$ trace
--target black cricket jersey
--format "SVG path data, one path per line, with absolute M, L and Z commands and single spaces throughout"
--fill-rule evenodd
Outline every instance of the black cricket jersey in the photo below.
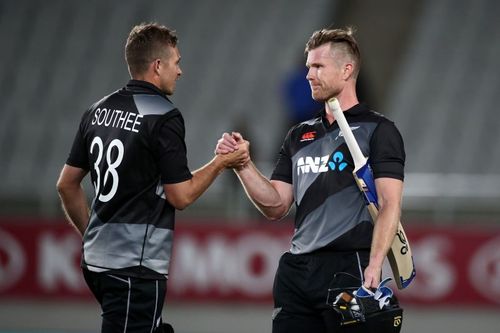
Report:
M 84 113 L 66 164 L 90 171 L 91 179 L 95 189 L 95 196 L 92 203 L 89 224 L 83 238 L 82 266 L 96 272 L 111 270 L 134 275 L 167 275 L 172 250 L 175 210 L 165 198 L 162 184 L 182 182 L 193 177 L 187 166 L 184 120 L 181 114 L 164 93 L 151 84 L 143 81 L 131 80 L 125 87 L 105 97 L 93 105 Z
M 290 129 L 281 148 L 278 161 L 270 179 L 287 182 L 293 185 L 294 198 L 296 207 L 295 226 L 290 252 L 296 254 L 309 253 L 317 250 L 348 251 L 369 250 L 371 244 L 373 225 L 363 197 L 358 188 L 353 177 L 354 163 L 347 146 L 336 122 L 330 125 L 323 110 L 318 117 L 294 126 Z M 343 112 L 364 155 L 368 157 L 375 178 L 386 177 L 403 180 L 404 174 L 405 152 L 402 138 L 394 123 L 380 114 L 370 110 L 364 104 L 358 104 Z

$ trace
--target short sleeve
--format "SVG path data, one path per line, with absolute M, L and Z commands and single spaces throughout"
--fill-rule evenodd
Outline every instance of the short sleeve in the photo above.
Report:
M 290 141 L 291 129 L 284 141 L 279 153 L 278 159 L 273 172 L 271 176 L 271 180 L 277 180 L 285 182 L 291 184 L 293 183 L 292 172 L 292 162 L 290 154 L 289 143 Z
M 80 124 L 77 132 L 73 141 L 72 147 L 69 155 L 67 159 L 66 164 L 71 166 L 80 168 L 86 170 L 90 170 L 89 160 L 86 146 L 85 144 L 83 124 L 84 124 L 83 119 Z
M 370 162 L 375 178 L 387 177 L 402 180 L 404 180 L 405 153 L 403 140 L 401 134 L 393 123 L 389 121 L 383 121 L 378 125 L 373 134 L 370 144 Z
M 182 182 L 192 178 L 192 175 L 188 167 L 187 158 L 187 151 L 185 143 L 185 131 L 184 122 L 182 116 L 179 115 L 174 117 L 169 118 L 161 124 L 158 133 L 158 152 L 161 177 L 162 184 L 170 184 Z

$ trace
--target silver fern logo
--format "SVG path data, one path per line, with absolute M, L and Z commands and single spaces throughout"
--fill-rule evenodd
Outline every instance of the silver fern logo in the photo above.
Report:
M 339 137 L 343 137 L 344 136 L 342 131 L 339 128 L 339 132 L 336 138 L 335 139 L 336 141 Z M 354 126 L 350 127 L 352 131 L 354 131 L 360 128 L 360 126 Z

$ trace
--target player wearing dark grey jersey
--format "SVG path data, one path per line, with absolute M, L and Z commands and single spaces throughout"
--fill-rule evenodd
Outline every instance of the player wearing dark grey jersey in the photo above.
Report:
M 102 332 L 165 332 L 167 326 L 161 323 L 161 315 L 166 288 L 166 281 L 173 243 L 175 209 L 184 209 L 202 194 L 224 168 L 242 165 L 248 161 L 248 145 L 243 145 L 234 154 L 215 157 L 203 167 L 191 173 L 187 165 L 184 121 L 180 112 L 166 96 L 174 94 L 176 81 L 182 73 L 179 65 L 180 55 L 177 45 L 177 38 L 171 30 L 157 24 L 147 24 L 133 27 L 126 44 L 126 58 L 132 78 L 125 87 L 105 97 L 90 107 L 83 115 L 69 156 L 59 178 L 57 186 L 66 215 L 83 237 L 82 265 L 85 279 L 102 308 Z M 89 213 L 86 197 L 80 184 L 89 171 L 95 190 L 95 195 Z
M 166 275 L 172 247 L 175 209 L 165 198 L 165 193 L 162 184 L 178 183 L 191 179 L 192 175 L 187 166 L 186 149 L 184 142 L 184 122 L 181 114 L 164 94 L 151 83 L 132 79 L 124 88 L 104 98 L 94 105 L 84 114 L 66 165 L 90 171 L 96 193 L 88 226 L 83 237 L 84 247 L 82 265 L 93 272 L 110 271 L 141 277 Z
M 284 141 L 278 161 L 270 180 L 261 175 L 252 162 L 235 170 L 248 195 L 260 211 L 270 220 L 279 220 L 287 214 L 292 204 L 296 205 L 295 228 L 290 250 L 281 257 L 274 283 L 273 294 L 275 306 L 273 317 L 273 333 L 319 333 L 342 332 L 335 325 L 341 323 L 329 319 L 332 311 L 326 303 L 327 290 L 334 286 L 330 285 L 337 273 L 347 273 L 363 283 L 366 288 L 376 288 L 380 281 L 382 264 L 392 242 L 399 222 L 404 172 L 405 153 L 402 137 L 392 122 L 369 109 L 358 101 L 355 88 L 360 60 L 358 46 L 349 29 L 324 29 L 313 33 L 306 46 L 308 72 L 307 77 L 311 87 L 313 100 L 325 102 L 325 109 L 316 117 L 292 127 Z M 368 156 L 373 170 L 380 206 L 379 216 L 374 227 L 362 196 L 352 175 L 354 163 L 334 117 L 326 102 L 334 96 L 338 99 L 364 156 Z M 238 145 L 245 141 L 240 133 L 224 133 L 217 146 L 216 153 L 223 154 L 235 151 Z M 354 326 L 349 332 L 358 332 Z
M 292 185 L 296 208 L 295 221 L 295 231 L 292 239 L 290 252 L 294 254 L 310 253 L 317 250 L 346 251 L 369 251 L 372 239 L 373 227 L 364 201 L 352 176 L 354 164 L 337 123 L 329 124 L 324 110 L 318 117 L 294 126 L 289 132 L 281 149 L 271 180 L 281 181 Z M 405 155 L 400 134 L 392 122 L 381 115 L 369 110 L 364 104 L 358 104 L 345 111 L 345 115 L 365 155 L 370 156 L 375 178 L 388 177 L 403 180 L 403 166 Z

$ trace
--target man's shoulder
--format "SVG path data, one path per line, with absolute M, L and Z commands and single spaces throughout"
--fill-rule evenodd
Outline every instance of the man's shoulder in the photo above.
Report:
M 355 123 L 374 124 L 377 128 L 381 124 L 387 125 L 394 126 L 394 122 L 385 115 L 370 108 L 365 105 L 360 104 L 357 108 L 356 106 L 353 111 L 347 113 L 347 118 L 350 123 Z
M 381 113 L 376 111 L 364 103 L 360 103 L 347 110 L 345 114 L 349 118 L 358 118 L 352 120 L 365 121 L 369 122 L 372 121 L 381 121 L 388 120 L 386 116 Z
M 132 79 L 127 84 L 120 92 L 131 97 L 136 108 L 139 114 L 143 116 L 161 116 L 171 112 L 177 109 L 173 103 L 169 99 L 166 94 L 153 84 L 151 82 Z
M 140 114 L 145 116 L 150 115 L 156 115 L 161 116 L 169 113 L 177 109 L 171 101 L 164 97 L 159 95 L 151 94 L 134 94 L 133 97 L 134 102 L 137 109 Z
M 136 112 L 142 116 L 162 116 L 171 113 L 173 114 L 178 112 L 176 106 L 166 97 L 158 94 L 142 92 L 134 92 L 123 88 L 103 97 L 89 107 L 88 111 L 96 110 L 98 108 L 107 108 L 118 109 L 130 112 Z
M 302 122 L 295 125 L 290 128 L 284 142 L 293 147 L 302 147 L 314 141 L 323 136 L 325 132 L 323 129 L 322 120 L 320 116 Z
M 322 120 L 321 115 L 318 115 L 314 117 L 305 121 L 298 123 L 291 127 L 290 132 L 302 132 L 318 126 L 322 126 Z

